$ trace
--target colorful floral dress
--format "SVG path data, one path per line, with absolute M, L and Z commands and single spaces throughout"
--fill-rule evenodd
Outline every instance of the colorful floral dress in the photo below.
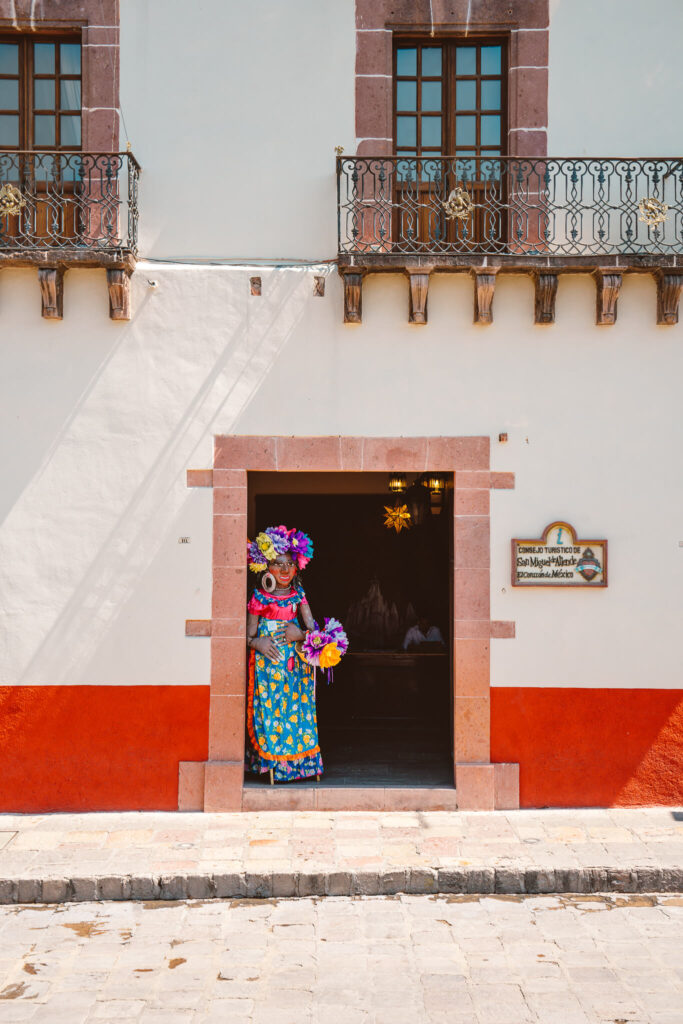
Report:
M 282 641 L 280 645 L 282 653 L 280 663 L 275 663 L 258 652 L 251 649 L 248 663 L 247 720 L 248 742 L 246 762 L 248 770 L 262 774 L 272 769 L 276 780 L 283 781 L 311 777 L 322 773 L 323 768 L 319 745 L 316 714 L 314 670 L 299 655 L 294 644 Z M 262 637 L 273 633 L 285 623 L 295 621 L 299 604 L 307 603 L 304 591 L 297 585 L 287 594 L 278 596 L 256 589 L 249 602 L 247 611 L 259 617 L 257 636 Z

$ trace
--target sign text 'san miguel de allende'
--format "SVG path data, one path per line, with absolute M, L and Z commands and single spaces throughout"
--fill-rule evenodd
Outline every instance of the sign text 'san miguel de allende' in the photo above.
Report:
M 512 586 L 560 586 L 607 587 L 607 540 L 579 540 L 572 526 L 565 522 L 554 522 L 548 526 L 539 539 L 512 539 Z

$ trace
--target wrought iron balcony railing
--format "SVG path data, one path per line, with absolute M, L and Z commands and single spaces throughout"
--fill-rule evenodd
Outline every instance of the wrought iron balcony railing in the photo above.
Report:
M 683 255 L 683 159 L 467 157 L 337 157 L 339 254 L 348 256 L 393 257 L 402 255 L 555 257 L 668 256 Z
M 23 256 L 38 253 L 97 255 L 107 256 L 136 255 L 138 240 L 138 184 L 140 167 L 132 153 L 113 153 L 0 151 L 0 254 Z

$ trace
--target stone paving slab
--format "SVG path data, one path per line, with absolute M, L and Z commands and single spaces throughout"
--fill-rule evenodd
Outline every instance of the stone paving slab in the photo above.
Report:
M 680 1024 L 683 1001 L 683 897 L 674 895 L 514 896 L 404 895 L 387 897 L 151 903 L 82 903 L 57 906 L 0 907 L 0 1023 L 103 1024 L 126 1021 L 143 1024 Z
M 336 896 L 406 893 L 453 893 L 674 892 L 683 890 L 683 811 L 662 807 L 637 809 L 512 811 L 504 812 L 299 812 L 195 813 L 141 812 L 34 815 L 0 815 L 0 903 L 55 903 L 86 900 L 163 900 L 324 895 Z

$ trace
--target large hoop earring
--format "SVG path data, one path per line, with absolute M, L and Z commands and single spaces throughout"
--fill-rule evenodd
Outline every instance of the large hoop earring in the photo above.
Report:
M 277 585 L 275 577 L 269 572 L 265 572 L 261 580 L 261 585 L 267 593 L 273 593 Z

